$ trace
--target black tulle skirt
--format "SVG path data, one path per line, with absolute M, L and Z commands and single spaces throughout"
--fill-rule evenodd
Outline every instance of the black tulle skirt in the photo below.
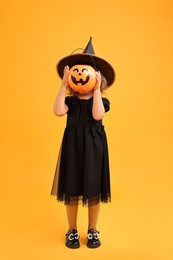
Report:
M 105 131 L 103 125 L 96 125 L 92 126 L 88 123 L 84 124 L 85 123 L 79 124 L 80 123 L 66 126 L 57 162 L 51 193 L 51 195 L 56 195 L 58 201 L 63 201 L 67 205 L 77 205 L 80 201 L 84 205 L 92 206 L 97 204 L 100 202 L 109 202 L 111 199 L 110 183 L 109 162 L 107 140 Z

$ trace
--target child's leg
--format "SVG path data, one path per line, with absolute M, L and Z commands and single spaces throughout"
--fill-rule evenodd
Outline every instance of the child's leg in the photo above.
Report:
M 66 204 L 66 211 L 68 222 L 69 230 L 77 229 L 77 219 L 78 205 L 72 206 L 67 206 Z
M 80 246 L 79 237 L 80 237 L 77 231 L 77 219 L 78 205 L 72 206 L 73 205 L 67 206 L 66 204 L 66 210 L 68 222 L 68 231 L 66 235 L 66 241 L 65 245 L 69 248 L 79 248 Z
M 97 205 L 89 207 L 88 210 L 88 229 L 96 229 L 98 217 L 99 216 L 100 204 L 99 202 Z
M 89 220 L 88 227 L 88 233 L 87 237 L 88 237 L 87 247 L 92 248 L 96 248 L 100 246 L 101 244 L 99 238 L 99 233 L 96 228 L 97 224 L 97 222 L 99 214 L 100 207 L 100 203 L 97 204 L 97 205 L 89 207 L 88 210 L 88 222 Z

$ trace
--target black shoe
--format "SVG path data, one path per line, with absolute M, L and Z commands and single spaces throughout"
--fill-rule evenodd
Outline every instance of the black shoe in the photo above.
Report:
M 65 245 L 69 248 L 74 248 L 72 249 L 78 248 L 80 247 L 79 238 L 80 237 L 77 231 L 77 230 L 74 229 L 69 231 L 68 232 L 66 235 L 66 241 Z
M 101 244 L 99 238 L 99 232 L 95 229 L 89 229 L 88 232 L 88 236 L 87 236 L 88 238 L 87 247 L 92 248 L 96 248 L 100 246 Z

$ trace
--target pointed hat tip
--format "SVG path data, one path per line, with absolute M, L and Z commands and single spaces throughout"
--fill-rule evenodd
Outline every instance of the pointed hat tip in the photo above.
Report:
M 95 54 L 94 49 L 92 45 L 92 38 L 91 35 L 88 43 L 83 53 Z
M 91 44 L 92 46 L 92 36 L 90 36 L 88 44 Z

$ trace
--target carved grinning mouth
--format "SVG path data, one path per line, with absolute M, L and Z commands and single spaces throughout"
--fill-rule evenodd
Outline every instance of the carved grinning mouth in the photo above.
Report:
M 71 75 L 72 82 L 77 85 L 78 83 L 79 85 L 79 83 L 83 85 L 87 84 L 90 78 L 90 76 L 89 74 L 86 78 L 86 80 L 80 79 L 81 80 L 76 80 L 76 78 L 75 77 Z

